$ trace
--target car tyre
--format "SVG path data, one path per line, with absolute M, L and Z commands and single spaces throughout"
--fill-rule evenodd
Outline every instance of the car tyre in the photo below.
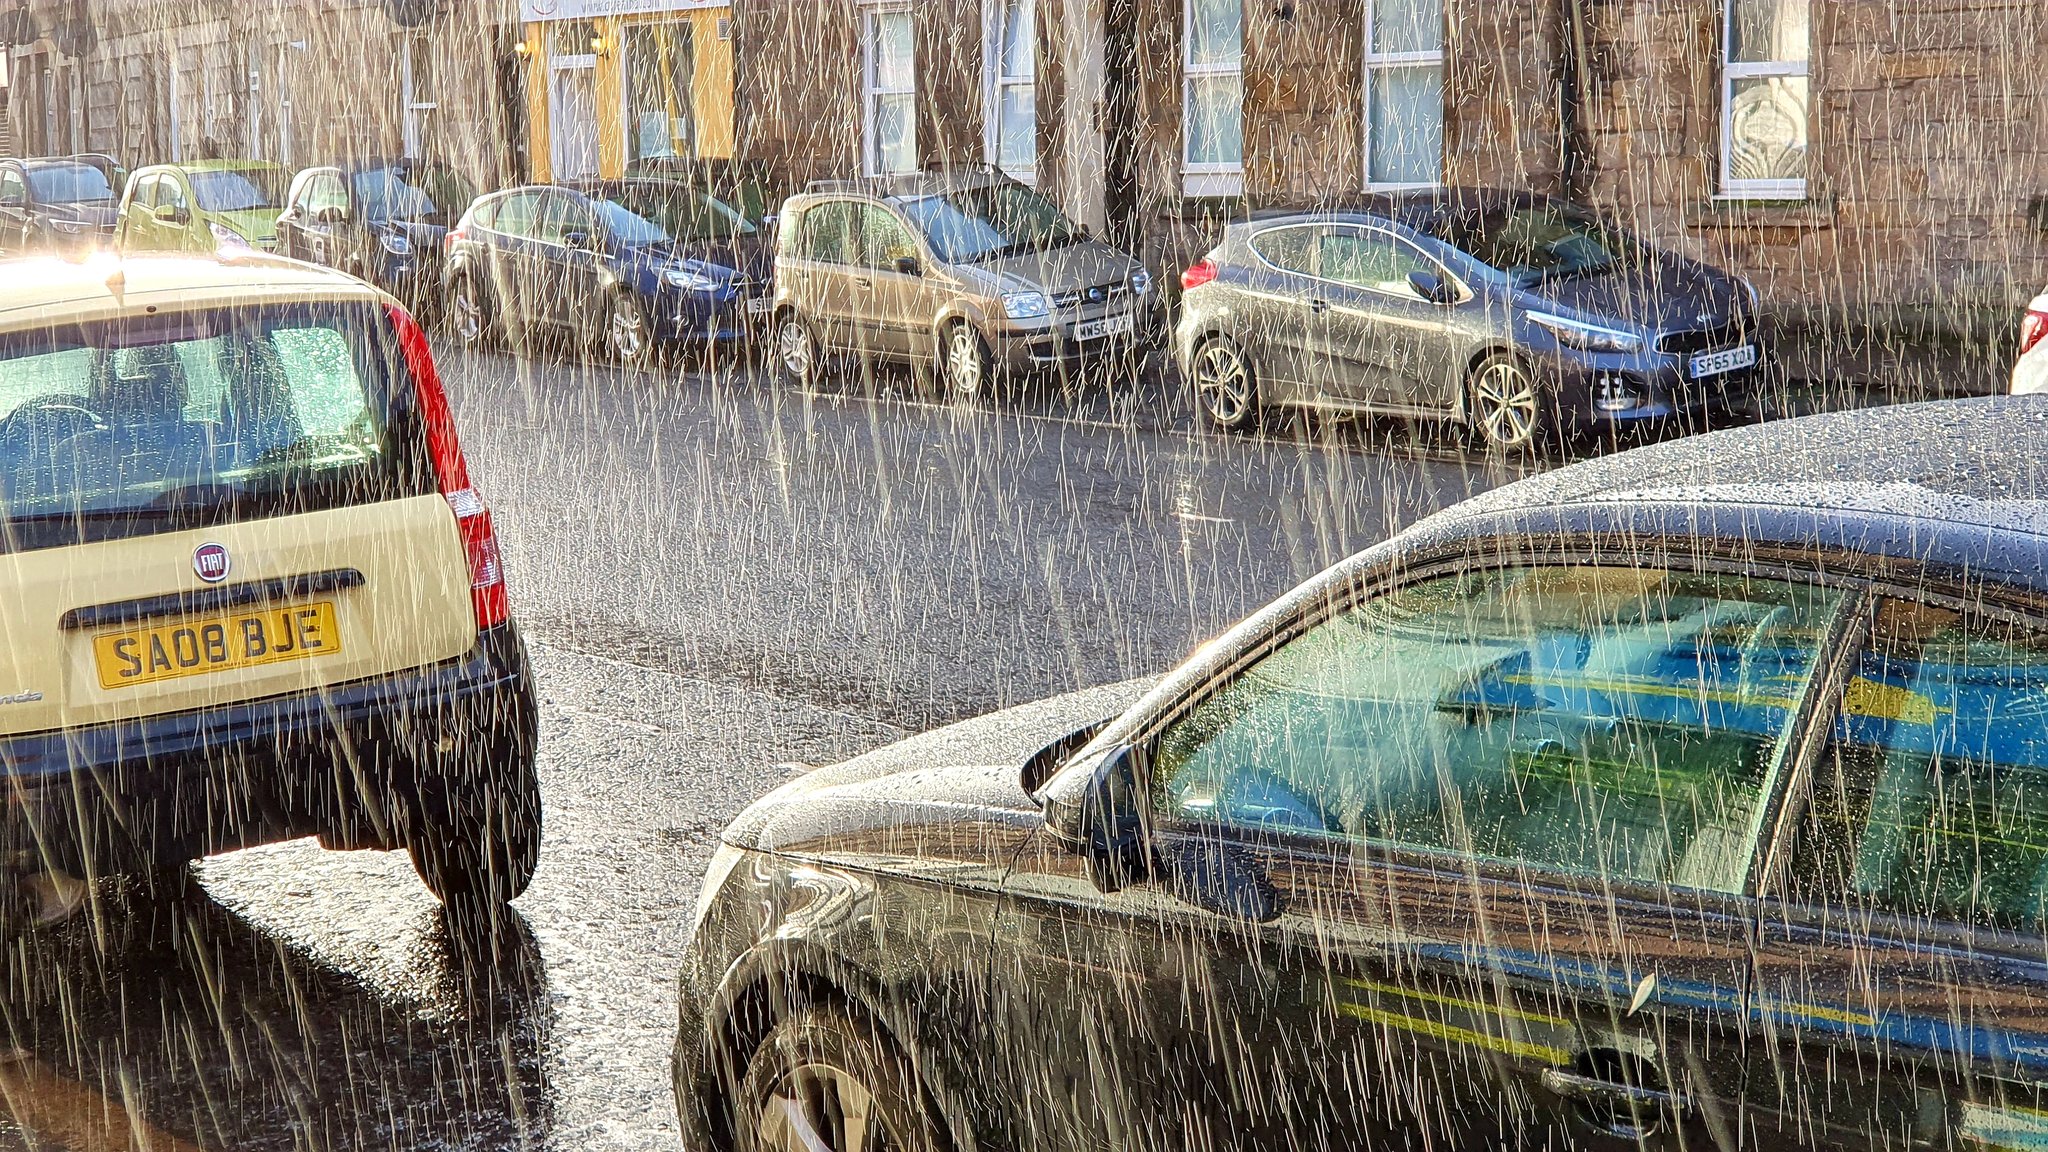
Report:
M 1188 383 L 1197 409 L 1207 424 L 1216 430 L 1230 432 L 1250 431 L 1262 421 L 1262 407 L 1258 394 L 1257 373 L 1249 357 L 1229 337 L 1213 336 L 1203 341 L 1196 349 L 1191 359 Z
M 1554 397 L 1547 396 L 1524 365 L 1511 354 L 1497 353 L 1481 361 L 1470 375 L 1464 420 L 1473 444 L 1491 454 L 1505 456 L 1534 454 L 1554 447 L 1556 417 Z
M 457 339 L 465 348 L 481 348 L 490 343 L 494 333 L 494 327 L 485 302 L 474 275 L 464 272 L 454 277 L 450 290 L 448 307 L 450 328 Z
M 993 392 L 994 365 L 986 343 L 972 325 L 964 320 L 954 320 L 945 330 L 940 340 L 941 354 L 940 372 L 947 398 L 959 404 L 977 404 Z
M 616 363 L 633 367 L 643 366 L 651 360 L 654 343 L 646 311 L 637 297 L 629 291 L 618 291 L 610 294 L 603 321 L 603 328 L 600 340 L 605 351 Z
M 829 1005 L 804 1005 L 776 1025 L 752 1056 L 734 1101 L 733 1129 L 735 1152 L 881 1152 L 942 1152 L 947 1144 L 922 1091 L 914 1064 L 880 1028 Z
M 780 314 L 776 322 L 772 353 L 776 375 L 785 386 L 808 392 L 817 390 L 823 378 L 823 356 L 811 324 L 794 310 L 787 310 Z
M 514 722 L 515 733 L 484 736 L 469 750 L 458 745 L 447 765 L 424 769 L 412 805 L 407 847 L 419 877 L 456 919 L 495 921 L 504 905 L 524 892 L 536 872 L 542 832 L 542 807 L 535 763 L 533 729 L 529 717 Z

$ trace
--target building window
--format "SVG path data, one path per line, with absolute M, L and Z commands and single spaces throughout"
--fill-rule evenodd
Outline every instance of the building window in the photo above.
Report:
M 404 103 L 404 144 L 408 156 L 426 156 L 431 145 L 431 129 L 439 108 L 435 71 L 435 43 L 426 37 L 408 37 L 403 46 L 402 98 Z
M 986 96 L 987 160 L 1017 179 L 1035 184 L 1037 141 L 1035 78 L 1036 50 L 1035 0 L 994 0 L 987 64 L 988 88 Z
M 1721 194 L 1731 197 L 1799 199 L 1805 197 L 1809 163 L 1809 0 L 1727 0 L 1723 89 Z
M 1185 192 L 1191 196 L 1233 196 L 1241 194 L 1243 163 L 1243 0 L 1187 0 L 1185 33 L 1184 148 Z
M 695 154 L 694 127 L 694 62 L 692 26 L 686 23 L 638 24 L 627 26 L 624 37 L 627 82 L 629 163 L 649 159 L 691 157 Z
M 1365 180 L 1370 188 L 1428 187 L 1442 183 L 1444 116 L 1444 0 L 1367 0 L 1364 36 L 1365 79 Z
M 907 8 L 876 8 L 864 12 L 864 163 L 867 174 L 876 175 L 916 171 L 917 164 L 915 125 L 916 98 L 914 34 L 911 11 Z

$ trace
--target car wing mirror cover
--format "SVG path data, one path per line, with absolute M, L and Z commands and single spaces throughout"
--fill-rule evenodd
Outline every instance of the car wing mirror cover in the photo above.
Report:
M 1453 302 L 1456 298 L 1456 289 L 1444 279 L 1433 273 L 1418 270 L 1410 273 L 1408 279 L 1411 286 L 1425 299 L 1433 303 L 1444 304 Z
M 906 276 L 922 276 L 921 264 L 916 256 L 900 256 L 895 259 L 894 267 L 897 272 Z
M 1083 858 L 1090 881 L 1103 893 L 1115 892 L 1151 878 L 1155 874 L 1149 813 L 1140 779 L 1141 755 L 1134 746 L 1122 745 L 1104 755 L 1084 776 L 1046 796 L 1045 803 L 1047 825 L 1051 834 Z

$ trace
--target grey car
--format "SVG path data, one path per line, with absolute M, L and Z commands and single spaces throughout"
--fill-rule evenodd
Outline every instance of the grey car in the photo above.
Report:
M 1768 357 L 1757 332 L 1755 289 L 1740 277 L 1649 246 L 1595 213 L 1558 200 L 1523 194 L 1462 190 L 1375 198 L 1354 211 L 1265 216 L 1229 226 L 1221 244 L 1186 272 L 1175 350 L 1199 412 L 1216 428 L 1246 429 L 1270 409 L 1289 407 L 1460 420 L 1492 450 L 1522 450 L 1553 444 L 1578 428 L 1674 421 L 1737 405 L 1748 395 Z
M 997 373 L 1078 369 L 1092 362 L 1134 355 L 1149 337 L 1154 288 L 1150 274 L 1131 256 L 1094 238 L 1031 187 L 993 172 L 818 183 L 787 201 L 779 217 L 774 317 L 776 366 L 790 383 L 807 388 L 817 382 L 830 355 L 912 364 L 925 391 L 966 401 L 982 394 Z

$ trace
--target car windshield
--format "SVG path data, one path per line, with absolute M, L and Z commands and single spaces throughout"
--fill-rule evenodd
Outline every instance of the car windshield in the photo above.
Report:
M 195 199 L 202 210 L 210 212 L 227 212 L 281 208 L 285 198 L 279 172 L 267 169 L 247 169 L 243 170 L 196 170 L 188 173 Z
M 1543 280 L 1600 274 L 1637 261 L 1641 247 L 1622 230 L 1598 219 L 1557 206 L 1541 205 L 1483 212 L 1452 223 L 1447 238 L 1458 248 L 1525 285 Z
M 745 217 L 717 197 L 693 188 L 650 188 L 624 188 L 610 194 L 602 201 L 649 223 L 663 233 L 662 239 L 693 240 L 719 240 L 755 234 L 756 229 Z
M 396 474 L 386 398 L 400 372 L 381 313 L 371 308 L 298 308 L 185 313 L 37 332 L 0 345 L 0 509 L 4 509 L 8 551 L 387 499 Z
M 948 263 L 970 262 L 1005 254 L 1048 249 L 1078 242 L 1083 236 L 1081 229 L 1053 204 L 1025 185 L 1007 183 L 909 199 L 901 203 L 902 210 L 925 236 L 940 259 Z
M 111 200 L 114 194 L 106 175 L 97 168 L 82 164 L 46 166 L 28 169 L 27 178 L 37 202 L 47 204 L 93 202 Z
M 397 169 L 381 168 L 355 174 L 352 181 L 355 197 L 366 219 L 373 221 L 424 221 L 439 218 L 443 210 L 426 191 L 407 182 Z

